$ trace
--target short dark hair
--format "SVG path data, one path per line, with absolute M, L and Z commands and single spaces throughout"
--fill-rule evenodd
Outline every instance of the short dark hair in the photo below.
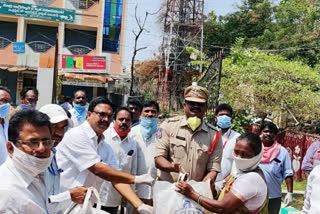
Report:
M 51 136 L 51 125 L 49 117 L 45 114 L 36 110 L 30 109 L 26 109 L 28 110 L 23 110 L 19 111 L 13 115 L 9 122 L 8 132 L 8 136 L 9 140 L 15 144 L 20 136 L 20 132 L 24 124 L 30 124 L 36 127 L 48 127 Z
M 132 113 L 128 107 L 124 106 L 117 108 L 114 114 L 114 120 L 116 120 L 117 115 L 120 111 L 124 110 L 128 112 L 129 112 L 131 121 L 132 121 L 133 117 Z
M 9 88 L 8 88 L 4 86 L 0 86 L 0 90 L 3 90 L 10 94 L 11 93 Z
M 64 101 L 64 102 L 68 102 L 69 101 L 73 99 L 69 96 L 65 96 Z
M 232 107 L 228 104 L 226 103 L 221 103 L 223 104 L 219 104 L 216 108 L 215 113 L 215 115 L 218 115 L 219 112 L 223 110 L 229 111 L 232 117 L 233 111 Z
M 75 94 L 78 92 L 83 92 L 87 98 L 87 94 L 86 91 L 80 89 L 80 90 L 75 91 L 73 95 L 74 99 L 75 98 Z
M 103 96 L 101 96 L 94 98 L 90 103 L 88 109 L 88 111 L 93 112 L 95 107 L 99 104 L 106 104 L 110 105 L 113 110 L 114 108 L 114 107 L 112 103 L 107 97 Z
M 140 112 L 141 112 L 142 108 L 142 104 L 139 100 L 135 99 L 128 99 L 127 106 L 132 105 L 137 106 Z
M 261 140 L 259 136 L 255 134 L 250 132 L 246 132 L 246 133 L 241 134 L 237 139 L 236 141 L 243 140 L 245 140 L 254 153 L 255 156 L 259 154 L 261 152 L 262 144 Z
M 264 121 L 260 128 L 259 132 L 261 133 L 263 129 L 268 128 L 273 132 L 274 132 L 276 135 L 279 131 L 276 125 L 273 123 L 269 121 Z
M 38 97 L 39 93 L 37 89 L 34 87 L 24 87 L 20 93 L 20 96 L 23 100 L 25 97 L 27 92 L 31 90 L 34 92 L 37 97 Z
M 156 101 L 150 100 L 149 101 L 145 101 L 143 104 L 143 105 L 142 109 L 146 107 L 156 106 L 154 107 L 156 107 L 158 114 L 160 110 L 159 105 Z

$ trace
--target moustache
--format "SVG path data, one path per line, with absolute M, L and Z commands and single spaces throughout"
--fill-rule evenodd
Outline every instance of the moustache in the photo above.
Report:
M 192 112 L 200 112 L 201 111 L 200 108 L 194 107 L 193 107 L 189 110 Z
M 125 124 L 122 125 L 118 127 L 121 128 L 123 128 L 128 129 L 129 127 Z
M 110 123 L 103 121 L 101 121 L 97 124 L 105 126 L 107 126 L 108 128 L 109 124 Z

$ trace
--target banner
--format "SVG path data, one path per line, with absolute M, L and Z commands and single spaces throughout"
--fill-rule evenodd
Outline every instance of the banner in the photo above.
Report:
M 85 73 L 106 73 L 106 57 L 104 56 L 98 56 L 78 55 L 62 55 L 62 71 L 68 72 Z
M 0 14 L 10 15 L 17 16 L 33 18 L 52 20 L 56 21 L 65 22 L 69 22 L 73 23 L 75 19 L 75 10 L 65 9 L 50 7 L 41 6 L 29 4 L 10 2 L 1 2 L 0 0 Z

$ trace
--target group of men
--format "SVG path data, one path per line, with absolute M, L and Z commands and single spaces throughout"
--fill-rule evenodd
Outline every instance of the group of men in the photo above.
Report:
M 190 180 L 201 181 L 212 180 L 211 184 L 219 192 L 223 186 L 225 178 L 232 172 L 233 150 L 238 133 L 231 129 L 232 109 L 229 104 L 221 104 L 216 109 L 216 127 L 204 121 L 208 106 L 209 92 L 201 86 L 193 85 L 185 89 L 184 115 L 167 119 L 158 127 L 159 104 L 154 101 L 147 101 L 142 104 L 136 100 L 129 100 L 128 106 L 115 109 L 110 100 L 105 97 L 96 97 L 88 105 L 85 91 L 75 91 L 71 110 L 65 111 L 60 105 L 50 104 L 41 107 L 38 112 L 35 108 L 38 92 L 33 88 L 26 90 L 21 106 L 10 112 L 11 97 L 8 89 L 0 86 L 0 165 L 0 213 L 61 213 L 68 208 L 72 202 L 79 204 L 83 203 L 88 187 L 93 186 L 99 190 L 102 203 L 102 209 L 110 213 L 117 213 L 120 207 L 126 207 L 127 213 L 152 213 L 153 198 L 152 185 L 156 179 L 176 183 L 179 173 L 187 173 Z M 5 120 L 9 114 L 11 120 Z

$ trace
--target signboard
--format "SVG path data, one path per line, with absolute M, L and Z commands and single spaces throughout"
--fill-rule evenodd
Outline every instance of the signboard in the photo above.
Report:
M 74 22 L 75 18 L 75 10 L 65 9 L 50 7 L 41 6 L 29 4 L 10 2 L 1 2 L 0 0 L 0 14 L 1 14 L 26 17 L 51 20 L 63 22 Z
M 13 45 L 13 53 L 25 53 L 25 42 L 14 42 Z
M 78 55 L 62 55 L 62 70 L 66 72 L 87 73 L 106 73 L 106 57 L 104 56 L 98 56 Z

